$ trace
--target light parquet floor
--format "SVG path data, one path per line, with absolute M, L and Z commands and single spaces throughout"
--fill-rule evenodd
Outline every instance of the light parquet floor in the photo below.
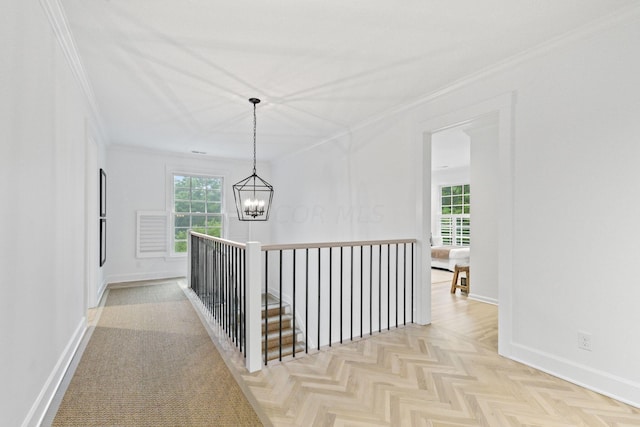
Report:
M 231 356 L 228 363 L 237 367 L 236 377 L 263 419 L 277 426 L 564 426 L 640 426 L 640 410 L 499 356 L 497 352 L 497 307 L 471 300 L 457 292 L 454 296 L 449 292 L 451 275 L 437 270 L 433 276 L 432 314 L 433 322 L 430 326 L 412 325 L 328 349 L 283 363 L 270 365 L 258 373 L 248 374 L 237 356 Z

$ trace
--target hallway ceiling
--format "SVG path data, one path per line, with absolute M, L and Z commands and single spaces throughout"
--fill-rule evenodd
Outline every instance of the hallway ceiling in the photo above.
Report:
M 249 0 L 220 1 L 208 0 L 61 0 L 110 142 L 114 144 L 184 153 L 196 150 L 218 157 L 249 158 L 252 154 L 252 107 L 247 98 L 258 97 L 264 101 L 258 105 L 258 160 L 273 159 L 349 131 L 369 119 L 425 97 L 479 71 L 634 4 L 637 0 L 464 0 L 444 1 L 428 0 L 386 1 L 380 0 L 324 1 L 276 0 L 265 1 Z

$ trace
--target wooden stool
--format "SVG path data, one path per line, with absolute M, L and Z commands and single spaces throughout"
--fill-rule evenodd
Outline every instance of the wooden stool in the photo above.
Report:
M 470 285 L 470 269 L 469 265 L 465 264 L 456 264 L 454 270 L 454 274 L 451 287 L 451 294 L 455 293 L 456 289 L 459 288 L 464 292 L 468 294 Z M 466 277 L 466 284 L 462 284 L 458 285 L 459 272 L 464 272 Z M 462 278 L 460 278 L 460 279 L 462 283 Z

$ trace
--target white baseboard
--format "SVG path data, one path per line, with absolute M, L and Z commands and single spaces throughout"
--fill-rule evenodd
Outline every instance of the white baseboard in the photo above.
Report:
M 514 360 L 572 383 L 635 407 L 640 408 L 640 384 L 618 376 L 602 371 L 550 354 L 519 344 L 512 343 L 510 358 Z
M 134 282 L 138 281 L 151 280 L 166 279 L 180 277 L 184 277 L 186 272 L 182 269 L 178 270 L 172 271 L 155 272 L 135 273 L 112 275 L 109 276 L 107 282 L 111 284 L 112 283 Z
M 41 391 L 22 424 L 23 427 L 36 426 L 41 425 L 43 419 L 51 402 L 54 397 L 75 354 L 87 328 L 87 318 L 83 316 L 80 322 L 67 345 L 63 351 L 59 359 L 44 385 Z
M 472 293 L 468 294 L 468 298 L 476 301 L 490 304 L 498 306 L 498 300 L 493 298 L 487 297 L 480 295 Z
M 100 286 L 97 293 L 96 304 L 97 307 L 99 305 L 102 298 L 107 287 L 107 281 L 103 281 L 103 282 Z

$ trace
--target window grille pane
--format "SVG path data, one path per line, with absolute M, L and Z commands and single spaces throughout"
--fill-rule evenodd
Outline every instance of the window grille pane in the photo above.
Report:
M 466 246 L 470 244 L 470 201 L 471 197 L 469 183 L 464 185 L 446 186 L 441 187 L 441 204 L 440 233 L 444 245 L 461 245 Z
M 205 225 L 206 218 L 203 216 L 196 215 L 192 215 L 191 222 L 192 227 L 204 227 Z
M 190 192 L 189 188 L 179 188 L 179 187 L 175 189 L 174 198 L 176 201 L 183 200 L 189 200 L 190 198 Z
M 189 229 L 200 233 L 218 237 L 222 237 L 223 187 L 224 180 L 220 177 L 194 176 L 179 174 L 173 176 L 173 204 L 174 214 L 172 238 L 174 252 L 187 252 L 187 239 Z
M 191 206 L 191 212 L 204 213 L 205 213 L 205 202 L 196 201 L 192 201 Z
M 184 176 L 174 175 L 174 187 L 176 188 L 180 187 L 181 188 L 190 188 L 190 178 Z
M 195 189 L 193 190 L 192 191 L 192 200 L 203 201 L 205 200 L 205 190 L 203 189 Z
M 209 227 L 221 227 L 222 221 L 221 216 L 208 216 L 206 222 L 206 226 Z
M 217 202 L 208 202 L 207 205 L 207 213 L 216 213 L 220 214 L 222 212 L 221 208 L 221 203 Z
M 187 240 L 188 228 L 175 228 L 175 230 L 174 237 L 176 241 L 181 240 Z
M 175 206 L 175 212 L 181 212 L 187 213 L 191 211 L 190 202 L 188 201 L 176 201 Z
M 175 215 L 174 226 L 177 227 L 189 227 L 190 225 L 190 215 L 177 214 Z

